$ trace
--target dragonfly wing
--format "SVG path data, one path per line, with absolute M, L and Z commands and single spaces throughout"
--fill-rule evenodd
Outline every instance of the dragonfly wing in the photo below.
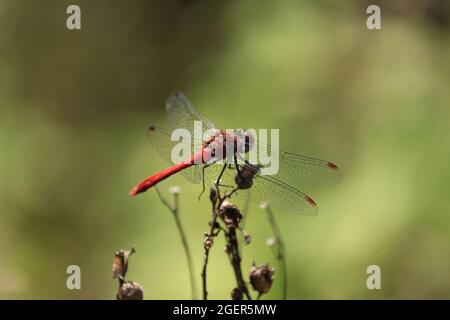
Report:
M 203 130 L 210 128 L 215 128 L 214 124 L 205 116 L 200 113 L 196 109 L 184 94 L 178 91 L 177 91 L 172 94 L 166 99 L 166 111 L 170 125 L 174 128 L 185 128 L 189 130 L 189 131 L 193 130 L 194 121 L 200 121 L 204 126 Z
M 177 144 L 184 143 L 185 150 L 192 150 L 192 152 L 198 149 L 198 144 L 193 141 L 172 141 L 169 132 L 163 129 L 156 126 L 150 126 L 148 132 L 148 137 L 149 141 L 161 156 L 166 160 L 173 164 L 172 158 L 171 154 Z M 193 183 L 199 183 L 201 180 L 201 166 L 195 165 L 181 171 L 181 174 L 189 181 Z M 185 160 L 191 157 L 193 154 L 187 154 L 184 158 Z
M 302 215 L 311 216 L 315 216 L 318 212 L 318 207 L 312 199 L 305 194 L 298 190 L 274 180 L 271 179 L 264 176 L 255 176 L 252 187 L 247 190 L 238 190 L 234 197 L 244 200 L 248 199 L 252 202 L 259 204 L 264 201 L 267 201 L 272 207 L 287 211 L 294 212 Z
M 197 184 L 201 182 L 201 174 L 202 168 L 201 170 L 201 165 L 195 165 L 181 171 L 181 173 L 189 182 Z
M 263 201 L 267 201 L 272 207 L 281 209 L 287 211 L 291 211 L 302 215 L 313 216 L 318 213 L 318 208 L 315 202 L 308 196 L 302 192 L 294 188 L 266 176 L 254 176 L 253 186 L 249 189 L 250 195 L 250 201 L 260 203 Z
M 288 152 L 278 148 L 274 148 L 272 153 L 270 145 L 258 145 L 259 150 L 258 157 L 263 153 L 272 157 L 273 161 L 278 159 L 279 166 L 278 171 L 276 174 L 269 176 L 296 189 L 301 190 L 310 191 L 318 187 L 327 187 L 335 185 L 340 181 L 342 176 L 341 172 L 337 166 L 330 162 L 300 155 Z
M 262 176 L 257 174 L 254 176 L 252 188 L 245 190 L 239 190 L 231 197 L 245 201 L 249 201 L 260 204 L 263 201 L 267 201 L 272 207 L 281 209 L 285 211 L 290 211 L 309 216 L 313 216 L 317 214 L 318 210 L 317 206 L 312 199 L 302 192 L 275 179 L 269 176 Z M 236 172 L 235 165 L 227 167 L 222 176 L 220 183 L 222 187 L 231 190 L 236 185 L 235 180 Z M 215 164 L 206 168 L 204 176 L 206 187 L 215 182 L 224 165 Z

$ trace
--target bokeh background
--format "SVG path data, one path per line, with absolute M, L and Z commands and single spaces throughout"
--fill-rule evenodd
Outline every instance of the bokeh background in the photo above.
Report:
M 82 12 L 82 31 L 69 31 L 66 27 L 66 7 L 75 1 L 47 1 L 1 0 L 0 11 L 0 298 L 114 299 L 118 283 L 111 278 L 111 266 L 115 250 L 136 246 L 138 253 L 132 257 L 127 278 L 144 286 L 146 299 L 190 299 L 190 288 L 184 254 L 173 218 L 152 190 L 137 198 L 128 197 L 128 191 L 142 178 L 168 165 L 148 144 L 146 125 L 164 120 L 164 98 L 176 89 L 184 91 L 194 104 L 220 127 L 280 128 L 281 146 L 287 150 L 332 161 L 340 166 L 344 178 L 337 187 L 312 193 L 320 208 L 319 216 L 312 218 L 275 211 L 286 244 L 290 299 L 357 299 L 450 298 L 450 171 L 448 167 L 450 148 L 449 122 L 450 116 L 450 10 L 448 1 L 226 1 L 76 1 Z M 200 186 L 191 185 L 181 177 L 174 177 L 160 185 L 163 192 L 173 185 L 181 186 L 181 216 L 193 254 L 199 288 L 203 237 L 210 216 L 207 198 L 197 201 Z M 247 274 L 252 261 L 278 266 L 265 242 L 272 235 L 263 210 L 252 205 L 246 226 L 254 241 L 244 248 L 243 271 Z M 214 245 L 210 260 L 208 285 L 211 298 L 229 298 L 235 279 L 220 240 Z M 370 32 L 366 27 L 367 5 L 380 4 L 383 30 Z M 381 266 L 382 290 L 366 289 L 366 267 L 373 264 Z M 81 290 L 66 290 L 66 266 L 73 264 L 81 266 Z M 279 276 L 267 298 L 281 298 Z

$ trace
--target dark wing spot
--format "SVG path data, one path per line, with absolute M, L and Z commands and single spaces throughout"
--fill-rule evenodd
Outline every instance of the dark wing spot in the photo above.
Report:
M 150 125 L 148 128 L 149 131 L 155 131 L 156 130 L 156 126 L 154 125 Z
M 309 197 L 306 195 L 304 195 L 304 197 L 311 205 L 316 206 L 317 206 L 315 202 Z
M 330 162 L 328 162 L 327 165 L 329 168 L 336 170 L 339 168 L 334 164 Z

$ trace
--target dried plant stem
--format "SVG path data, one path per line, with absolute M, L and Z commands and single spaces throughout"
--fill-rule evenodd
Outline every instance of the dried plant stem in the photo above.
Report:
M 211 246 L 205 244 L 204 247 L 205 252 L 204 250 L 203 266 L 201 275 L 202 279 L 202 284 L 203 300 L 207 300 L 208 293 L 207 288 L 207 268 L 209 260 L 209 254 L 211 247 Z M 218 212 L 216 212 L 214 204 L 213 203 L 213 208 L 212 219 L 209 223 L 210 227 L 210 231 L 207 235 L 207 237 L 209 237 L 213 238 L 216 227 L 217 220 L 218 216 Z
M 203 299 L 207 300 L 208 293 L 207 288 L 207 268 L 209 260 L 209 254 L 214 236 L 215 237 L 223 230 L 225 234 L 226 242 L 227 240 L 228 253 L 236 279 L 239 290 L 245 295 L 248 300 L 252 300 L 246 284 L 243 278 L 241 267 L 241 258 L 239 252 L 239 245 L 236 230 L 238 226 L 232 226 L 228 225 L 226 230 L 220 226 L 217 220 L 220 215 L 219 213 L 222 205 L 226 199 L 230 198 L 232 194 L 238 190 L 238 188 L 233 189 L 232 191 L 221 196 L 219 188 L 216 183 L 216 197 L 211 197 L 212 207 L 212 218 L 209 223 L 210 227 L 209 233 L 205 234 L 206 238 L 205 243 L 205 250 L 203 262 L 202 277 Z
M 155 188 L 162 204 L 164 205 L 171 211 L 176 223 L 177 229 L 180 236 L 187 260 L 190 279 L 191 289 L 191 296 L 193 300 L 197 300 L 197 290 L 194 272 L 193 260 L 191 254 L 184 229 L 183 229 L 179 215 L 179 193 L 174 192 L 174 205 L 172 206 L 162 195 L 160 191 L 156 185 Z
M 204 258 L 203 263 L 202 274 L 201 272 L 202 280 L 202 284 L 203 300 L 207 300 L 208 293 L 207 288 L 207 281 L 206 283 L 207 277 L 207 268 L 209 257 L 209 249 L 205 248 Z
M 242 220 L 240 223 L 240 228 L 241 230 L 245 230 L 245 225 L 247 221 L 250 205 L 251 195 L 248 192 L 246 200 L 244 202 L 243 209 L 241 210 L 242 216 Z M 244 240 L 239 243 L 239 250 L 242 254 L 243 250 L 243 244 Z M 242 236 L 241 239 L 242 240 Z
M 208 238 L 206 240 L 211 240 L 210 245 L 208 245 L 205 240 L 204 247 L 205 252 L 204 250 L 203 266 L 201 275 L 202 279 L 202 284 L 203 300 L 207 300 L 208 293 L 207 288 L 207 268 L 209 260 L 209 255 L 212 244 L 213 238 L 220 232 L 220 228 L 218 229 L 217 220 L 219 216 L 219 209 L 223 202 L 227 198 L 221 198 L 218 186 L 215 191 L 217 192 L 217 199 L 211 199 L 212 207 L 212 218 L 209 224 L 210 228 L 210 232 L 204 235 Z
M 275 240 L 275 244 L 277 249 L 277 251 L 275 255 L 280 265 L 282 271 L 281 279 L 282 277 L 282 299 L 285 300 L 287 299 L 287 276 L 286 261 L 286 257 L 284 247 L 284 243 L 282 239 L 280 230 L 277 224 L 272 210 L 268 204 L 264 204 L 265 212 L 266 210 L 268 220 L 273 232 Z
M 229 254 L 231 262 L 235 275 L 238 287 L 243 294 L 244 294 L 249 301 L 251 298 L 246 284 L 243 278 L 241 267 L 241 258 L 239 252 L 239 248 L 236 231 L 236 226 L 229 226 L 226 234 L 227 242 L 229 246 L 230 250 Z

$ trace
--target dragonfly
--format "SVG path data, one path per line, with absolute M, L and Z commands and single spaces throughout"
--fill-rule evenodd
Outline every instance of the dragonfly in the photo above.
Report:
M 203 192 L 206 185 L 214 184 L 226 187 L 240 186 L 237 191 L 233 193 L 233 197 L 257 203 L 268 202 L 272 207 L 305 215 L 313 216 L 319 212 L 316 202 L 304 192 L 320 187 L 328 187 L 337 184 L 341 179 L 341 173 L 338 167 L 330 162 L 285 151 L 260 142 L 256 142 L 252 135 L 242 129 L 237 129 L 232 132 L 218 129 L 208 118 L 198 111 L 183 93 L 176 91 L 166 99 L 166 112 L 169 125 L 167 129 L 152 125 L 148 129 L 148 136 L 150 142 L 162 157 L 172 162 L 171 153 L 178 142 L 171 139 L 171 130 L 182 128 L 186 130 L 194 137 L 194 120 L 212 133 L 208 136 L 194 139 L 189 142 L 194 152 L 181 161 L 144 179 L 130 191 L 130 195 L 134 196 L 142 193 L 175 174 L 179 173 L 192 183 L 203 183 Z M 278 171 L 271 175 L 265 175 L 261 173 L 262 164 L 249 162 L 244 155 L 254 148 L 266 152 L 270 151 L 272 157 L 278 157 L 279 164 Z M 222 155 L 215 157 L 214 150 L 223 150 Z M 231 140 L 235 144 L 228 144 Z

